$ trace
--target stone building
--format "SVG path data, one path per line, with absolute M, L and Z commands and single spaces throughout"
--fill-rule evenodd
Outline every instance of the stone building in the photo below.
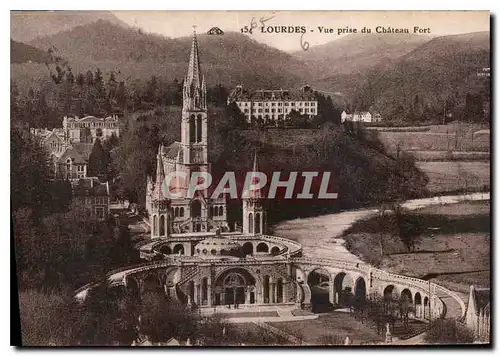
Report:
M 469 296 L 465 318 L 465 322 L 468 327 L 473 330 L 476 338 L 480 340 L 490 340 L 490 334 L 491 311 L 490 288 L 478 288 L 471 284 L 470 289 Z
M 78 116 L 70 117 L 65 116 L 63 119 L 63 128 L 65 137 L 68 143 L 73 143 L 81 142 L 92 143 L 98 138 L 102 141 L 113 135 L 119 137 L 120 130 L 119 129 L 119 120 L 117 115 L 114 115 L 103 118 L 98 118 L 94 116 L 87 116 L 80 118 Z
M 81 203 L 88 208 L 92 215 L 93 216 L 100 220 L 104 220 L 109 216 L 110 202 L 110 190 L 108 182 L 102 184 L 96 177 L 88 177 L 86 178 L 82 178 L 73 183 L 73 192 L 74 200 Z
M 251 92 L 244 90 L 242 85 L 238 85 L 229 95 L 227 101 L 228 105 L 234 102 L 245 116 L 248 122 L 252 122 L 255 118 L 267 122 L 274 122 L 286 119 L 289 114 L 294 110 L 301 114 L 311 117 L 318 115 L 318 102 L 313 90 L 309 86 L 305 86 L 299 90 L 282 90 L 284 89 L 266 90 L 262 89 Z

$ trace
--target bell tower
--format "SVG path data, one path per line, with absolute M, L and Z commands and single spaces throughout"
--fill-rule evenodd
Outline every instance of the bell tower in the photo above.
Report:
M 201 76 L 199 59 L 198 44 L 196 34 L 194 31 L 187 75 L 184 79 L 183 90 L 183 102 L 181 128 L 181 142 L 183 153 L 183 164 L 188 166 L 188 172 L 189 176 L 192 171 L 209 171 L 208 163 L 207 118 L 206 85 L 204 77 Z
M 262 204 L 262 197 L 260 189 L 256 190 L 246 191 L 242 197 L 243 211 L 243 234 L 256 235 L 264 234 L 266 229 L 266 217 L 264 208 Z M 256 183 L 258 169 L 257 162 L 257 156 L 255 153 L 251 180 L 252 185 Z

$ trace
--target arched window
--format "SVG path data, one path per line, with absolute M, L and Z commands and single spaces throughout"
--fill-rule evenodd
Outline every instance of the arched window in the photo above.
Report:
M 201 142 L 202 140 L 202 119 L 201 115 L 199 115 L 197 116 L 196 125 L 196 142 Z
M 256 213 L 255 218 L 255 233 L 260 233 L 261 231 L 260 227 L 261 219 L 260 215 L 261 215 L 260 213 Z
M 177 208 L 174 208 L 174 217 L 178 217 L 179 213 L 179 208 L 175 207 Z
M 195 138 L 196 133 L 196 129 L 195 116 L 193 115 L 191 115 L 189 119 L 189 142 L 192 143 L 196 142 L 196 136 Z
M 214 215 L 214 210 L 212 206 L 210 206 L 209 209 L 209 217 L 213 217 Z
M 224 212 L 224 210 L 223 206 L 220 206 L 219 209 L 219 216 L 223 216 Z
M 162 215 L 160 217 L 160 223 L 159 230 L 160 234 L 158 235 L 163 236 L 165 235 L 165 217 L 166 216 Z
M 254 229 L 253 228 L 254 223 L 253 218 L 253 214 L 251 213 L 249 214 L 248 223 L 249 233 L 253 233 Z
M 184 209 L 185 208 L 181 207 L 179 213 L 180 217 L 184 217 Z
M 155 237 L 158 233 L 157 217 L 155 214 L 153 217 L 153 235 L 155 235 Z

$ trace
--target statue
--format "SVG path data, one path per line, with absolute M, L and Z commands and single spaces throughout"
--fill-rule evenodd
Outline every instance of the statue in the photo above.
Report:
M 390 326 L 388 322 L 386 325 L 386 338 L 385 342 L 388 343 L 392 343 L 392 335 L 390 330 Z
M 349 336 L 346 336 L 344 343 L 344 345 L 349 345 L 351 344 L 351 340 L 350 340 Z

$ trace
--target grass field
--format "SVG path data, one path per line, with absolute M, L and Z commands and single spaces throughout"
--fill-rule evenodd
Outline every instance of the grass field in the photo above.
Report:
M 324 314 L 313 320 L 306 320 L 282 323 L 278 322 L 269 324 L 290 334 L 302 340 L 308 344 L 319 345 L 323 345 L 331 343 L 338 344 L 342 344 L 348 335 L 353 345 L 357 345 L 364 343 L 382 341 L 384 340 L 383 336 L 377 335 L 375 330 L 365 325 L 351 317 L 348 313 L 338 312 L 332 313 Z
M 427 188 L 430 193 L 436 193 L 462 191 L 478 190 L 480 189 L 490 191 L 490 162 L 469 162 L 447 161 L 445 162 L 417 162 L 417 167 L 427 174 L 429 181 Z
M 489 128 L 485 125 L 452 123 L 447 125 L 434 125 L 425 127 L 426 131 L 414 131 L 417 129 L 421 130 L 425 128 L 418 128 L 408 127 L 406 132 L 402 131 L 406 128 L 397 128 L 399 131 L 389 128 L 392 131 L 384 131 L 380 128 L 376 129 L 379 131 L 379 137 L 389 152 L 395 152 L 398 146 L 404 151 L 442 151 L 446 152 L 451 151 L 486 152 L 490 152 L 490 134 L 473 135 L 480 130 Z M 428 159 L 432 158 L 429 153 Z
M 420 244 L 414 253 L 408 253 L 397 237 L 386 237 L 384 257 L 380 259 L 380 250 L 374 234 L 369 232 L 370 219 L 355 224 L 345 237 L 347 246 L 349 250 L 363 259 L 373 263 L 378 262 L 381 268 L 396 273 L 435 281 L 440 284 L 458 292 L 467 293 L 470 285 L 490 286 L 490 202 L 465 202 L 456 204 L 439 206 L 433 206 L 410 212 L 422 216 L 425 231 Z
M 222 345 L 227 346 L 239 346 L 243 343 L 246 346 L 261 346 L 284 345 L 288 345 L 290 344 L 289 340 L 283 338 L 260 327 L 253 323 L 239 323 L 237 324 L 229 324 L 226 328 L 226 335 Z

